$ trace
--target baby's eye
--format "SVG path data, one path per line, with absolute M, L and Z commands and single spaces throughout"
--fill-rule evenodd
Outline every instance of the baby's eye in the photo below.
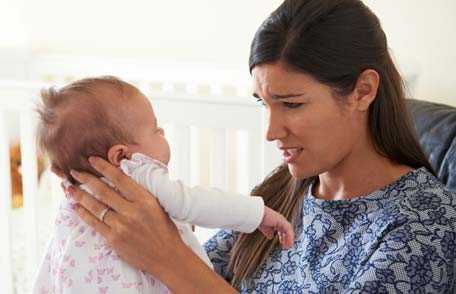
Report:
M 303 104 L 301 103 L 295 103 L 287 102 L 283 102 L 283 105 L 288 108 L 297 108 L 301 106 Z
M 163 134 L 164 132 L 163 128 L 159 127 L 157 127 L 155 131 L 155 133 Z
M 259 98 L 258 97 L 256 101 L 261 103 L 261 105 L 266 106 L 266 105 L 263 100 L 264 99 Z

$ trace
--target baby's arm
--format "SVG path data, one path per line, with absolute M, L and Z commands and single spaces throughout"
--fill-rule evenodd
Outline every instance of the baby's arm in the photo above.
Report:
M 199 226 L 211 228 L 223 228 L 248 233 L 254 231 L 261 223 L 264 213 L 264 203 L 262 197 L 248 197 L 232 193 L 226 193 L 216 189 L 209 189 L 197 186 L 192 188 L 188 187 L 178 180 L 170 180 L 167 170 L 157 162 L 139 154 L 134 154 L 131 160 L 125 160 L 121 162 L 121 169 L 138 183 L 154 194 L 169 215 L 178 220 L 187 222 Z
M 268 237 L 272 237 L 273 232 L 278 231 L 285 247 L 291 246 L 294 237 L 292 226 L 283 216 L 271 209 L 266 207 L 261 197 L 250 197 L 234 193 L 225 192 L 215 189 L 209 189 L 198 186 L 191 188 L 185 185 L 179 180 L 170 180 L 167 170 L 157 162 L 139 154 L 134 154 L 131 160 L 124 160 L 121 165 L 122 170 L 155 195 L 168 214 L 178 220 L 204 227 L 213 228 L 221 228 L 248 233 L 252 232 L 257 228 Z

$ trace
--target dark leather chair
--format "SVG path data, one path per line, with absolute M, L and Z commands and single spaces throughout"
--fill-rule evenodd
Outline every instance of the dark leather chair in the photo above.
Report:
M 439 179 L 452 191 L 456 191 L 456 108 L 447 105 L 412 99 L 408 99 L 407 102 L 420 143 L 432 166 L 438 175 Z

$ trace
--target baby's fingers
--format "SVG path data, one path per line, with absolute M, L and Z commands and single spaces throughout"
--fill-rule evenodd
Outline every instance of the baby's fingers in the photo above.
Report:
M 287 221 L 284 222 L 280 224 L 279 225 L 278 230 L 279 240 L 282 245 L 283 249 L 288 249 L 292 247 L 294 242 L 294 231 L 292 225 Z
M 275 231 L 274 229 L 270 227 L 262 226 L 263 227 L 259 227 L 259 229 L 267 239 L 271 240 L 274 236 Z

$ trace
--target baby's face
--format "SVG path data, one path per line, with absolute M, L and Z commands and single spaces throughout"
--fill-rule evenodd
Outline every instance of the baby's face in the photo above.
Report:
M 170 147 L 164 135 L 163 129 L 157 125 L 157 120 L 150 102 L 145 97 L 144 102 L 144 107 L 138 107 L 137 112 L 138 110 L 137 116 L 140 120 L 141 124 L 137 126 L 133 126 L 134 128 L 136 145 L 129 146 L 130 152 L 134 153 L 138 152 L 146 155 L 167 165 L 170 159 Z

